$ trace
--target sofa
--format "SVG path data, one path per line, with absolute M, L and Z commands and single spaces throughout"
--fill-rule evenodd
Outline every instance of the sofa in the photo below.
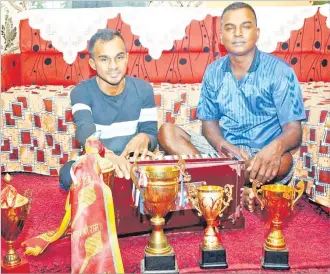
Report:
M 2 56 L 2 69 L 1 102 L 2 106 L 1 125 L 1 172 L 26 172 L 58 177 L 59 168 L 66 162 L 77 157 L 81 151 L 81 146 L 75 138 L 75 128 L 70 106 L 69 94 L 77 83 L 94 75 L 88 64 L 88 49 L 79 52 L 74 64 L 68 64 L 64 61 L 62 53 L 57 50 L 50 41 L 43 40 L 38 30 L 30 27 L 28 20 L 21 20 L 20 25 L 19 54 L 9 54 Z M 201 21 L 194 20 L 186 27 L 186 35 L 183 39 L 174 41 L 172 49 L 163 52 L 159 59 L 153 59 L 148 53 L 148 49 L 141 44 L 138 36 L 132 34 L 130 27 L 124 22 L 120 15 L 107 21 L 107 28 L 119 30 L 124 37 L 129 53 L 129 60 L 127 74 L 147 80 L 153 85 L 158 113 L 158 127 L 167 122 L 185 125 L 197 133 L 201 131 L 200 124 L 196 116 L 197 106 L 203 74 L 208 64 L 227 53 L 218 37 L 220 17 L 208 15 Z M 305 182 L 306 194 L 311 201 L 320 204 L 322 208 L 329 211 L 330 205 L 330 62 L 330 47 L 328 39 L 330 31 L 326 24 L 326 18 L 318 12 L 313 17 L 306 18 L 302 28 L 291 32 L 290 40 L 279 43 L 273 54 L 286 60 L 294 69 L 301 84 L 307 117 L 303 124 L 303 145 L 295 152 L 295 171 L 291 183 L 294 184 L 300 180 Z

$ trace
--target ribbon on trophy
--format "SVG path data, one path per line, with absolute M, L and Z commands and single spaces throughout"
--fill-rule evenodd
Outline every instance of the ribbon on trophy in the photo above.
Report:
M 179 200 L 179 206 L 180 208 L 184 208 L 185 204 L 185 199 L 184 190 L 185 192 L 184 185 L 184 176 L 181 171 L 180 176 L 180 183 Z
M 26 241 L 22 244 L 26 249 L 25 254 L 37 256 L 43 252 L 49 244 L 71 233 L 71 273 L 124 273 L 123 265 L 117 237 L 113 202 L 111 189 L 103 180 L 104 166 L 107 172 L 114 172 L 111 162 L 101 156 L 104 152 L 103 144 L 98 140 L 99 136 L 93 135 L 86 140 L 85 148 L 86 154 L 80 157 L 73 165 L 71 171 L 73 181 L 66 202 L 66 213 L 59 228 L 55 231 L 49 231 Z
M 139 189 L 133 184 L 132 191 L 132 198 L 134 206 L 137 207 L 139 206 L 140 213 L 143 214 L 144 214 L 144 210 L 143 199 L 142 200 L 143 193 L 141 193 Z M 147 185 L 148 184 L 146 175 L 144 171 L 140 172 L 141 173 L 134 172 L 135 176 L 139 178 L 138 181 L 138 183 L 142 192 L 144 191 L 144 189 Z

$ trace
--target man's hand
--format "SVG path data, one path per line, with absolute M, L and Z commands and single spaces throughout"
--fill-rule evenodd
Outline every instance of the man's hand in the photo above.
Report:
M 123 152 L 122 152 L 121 156 L 126 157 L 131 153 L 134 153 L 133 156 L 134 161 L 138 158 L 141 153 L 141 159 L 144 159 L 147 155 L 152 156 L 154 156 L 152 152 L 148 151 L 148 147 L 150 140 L 149 136 L 147 134 L 143 133 L 139 133 L 133 138 L 131 140 L 126 146 Z
M 115 174 L 120 178 L 121 178 L 125 177 L 127 180 L 130 179 L 130 164 L 128 160 L 124 157 L 123 156 L 119 156 L 111 152 L 106 151 L 105 158 L 111 161 L 115 170 Z
M 269 182 L 274 179 L 277 175 L 281 164 L 281 160 L 282 152 L 279 151 L 274 143 L 270 143 L 270 144 L 266 146 L 258 152 L 252 160 L 247 170 L 250 172 L 250 177 L 249 175 L 250 182 L 257 180 L 259 186 L 264 184 L 265 182 Z
M 98 163 L 102 173 L 106 173 L 109 172 L 114 169 L 114 165 L 113 164 L 109 159 L 100 157 L 99 156 Z
M 250 160 L 250 158 L 248 154 L 242 149 L 227 142 L 225 142 L 224 145 L 233 152 L 244 159 L 245 161 Z

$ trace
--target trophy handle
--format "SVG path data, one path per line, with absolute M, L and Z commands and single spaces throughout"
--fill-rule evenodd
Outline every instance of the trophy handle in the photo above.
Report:
M 137 163 L 135 161 L 134 163 L 131 167 L 130 172 L 130 176 L 133 182 L 136 187 L 140 192 L 141 194 L 143 193 L 139 185 L 138 184 L 137 178 L 136 177 L 134 173 L 134 169 L 140 170 L 139 169 L 139 167 Z
M 191 203 L 193 208 L 195 208 L 198 212 L 198 216 L 202 216 L 203 215 L 201 210 L 199 206 L 197 195 L 197 187 L 193 184 L 189 184 L 188 189 L 188 197 Z
M 305 187 L 305 185 L 303 181 L 299 181 L 296 186 L 297 187 L 294 187 L 295 192 L 298 193 L 296 198 L 295 199 L 292 203 L 291 210 L 293 210 L 293 207 L 294 205 L 297 201 L 302 195 L 304 191 Z M 298 189 L 295 188 L 298 187 Z
M 227 202 L 223 201 L 223 205 L 224 205 L 222 209 L 220 211 L 218 215 L 220 218 L 223 214 L 223 211 L 229 206 L 232 199 L 232 188 L 235 186 L 227 184 L 224 186 L 225 194 L 227 197 Z
M 252 184 L 252 189 L 255 196 L 260 203 L 261 204 L 261 208 L 262 210 L 265 206 L 264 202 L 262 199 L 261 200 L 259 196 L 260 196 L 259 194 L 262 190 L 261 189 L 257 190 L 257 182 L 255 179 Z

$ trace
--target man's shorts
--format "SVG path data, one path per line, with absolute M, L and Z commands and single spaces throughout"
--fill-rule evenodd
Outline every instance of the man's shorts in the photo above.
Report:
M 199 134 L 197 134 L 194 132 L 190 130 L 183 127 L 181 127 L 190 137 L 190 142 L 199 150 L 201 154 L 210 154 L 217 153 L 217 152 L 206 139 L 203 135 Z M 252 158 L 258 153 L 260 149 L 251 148 L 247 146 L 240 145 L 236 146 L 242 149 Z M 290 180 L 294 172 L 294 165 L 295 167 L 294 163 L 291 169 L 287 175 L 282 179 L 278 181 L 274 182 L 274 184 L 287 184 Z

